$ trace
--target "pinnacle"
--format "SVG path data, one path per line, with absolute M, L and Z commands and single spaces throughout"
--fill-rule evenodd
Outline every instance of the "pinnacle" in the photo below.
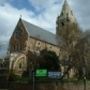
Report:
M 64 2 L 60 16 L 62 19 L 63 17 L 63 19 L 68 17 L 70 20 L 70 21 L 75 22 L 76 22 L 76 19 L 71 8 L 70 7 L 67 0 L 64 0 Z
M 65 0 L 64 3 L 67 3 L 67 0 Z
M 68 4 L 67 0 L 65 0 L 63 6 L 63 7 L 67 7 L 65 8 L 69 7 L 70 8 Z

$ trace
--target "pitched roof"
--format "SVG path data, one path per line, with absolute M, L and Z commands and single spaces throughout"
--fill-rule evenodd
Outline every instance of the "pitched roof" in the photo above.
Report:
M 60 37 L 50 32 L 39 27 L 28 22 L 24 20 L 21 20 L 25 28 L 28 32 L 31 37 L 35 38 L 48 43 L 52 44 L 56 46 L 60 46 L 62 43 L 62 41 Z

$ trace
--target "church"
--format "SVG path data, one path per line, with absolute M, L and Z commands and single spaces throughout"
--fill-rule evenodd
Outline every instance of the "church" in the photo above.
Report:
M 30 52 L 39 54 L 40 51 L 44 49 L 51 50 L 49 51 L 54 51 L 61 60 L 63 60 L 65 52 L 64 48 L 63 50 L 63 45 L 65 42 L 67 46 L 67 43 L 64 41 L 67 39 L 67 35 L 71 36 L 68 38 L 73 38 L 74 36 L 73 43 L 72 41 L 73 45 L 74 46 L 77 41 L 77 38 L 79 34 L 77 33 L 79 32 L 77 28 L 78 26 L 78 24 L 72 10 L 68 4 L 67 0 L 65 0 L 62 8 L 61 14 L 57 17 L 56 26 L 56 34 L 54 34 L 50 32 L 35 25 L 31 24 L 31 23 L 26 21 L 21 18 L 20 18 L 12 35 L 9 42 L 10 61 L 10 67 L 9 65 L 10 70 L 15 71 L 13 72 L 17 75 L 22 75 L 22 74 L 27 68 L 27 54 L 29 50 Z M 64 67 L 62 67 L 62 72 L 64 71 Z M 68 34 L 71 33 L 73 34 Z

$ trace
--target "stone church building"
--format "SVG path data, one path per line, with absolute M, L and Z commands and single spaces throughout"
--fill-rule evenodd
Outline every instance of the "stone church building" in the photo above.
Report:
M 78 25 L 75 17 L 72 10 L 69 6 L 66 0 L 65 0 L 62 8 L 61 14 L 57 17 L 56 26 L 56 34 L 54 34 L 37 26 L 30 23 L 26 21 L 21 18 L 20 18 L 12 35 L 9 42 L 10 59 L 10 70 L 14 71 L 15 74 L 20 75 L 27 69 L 27 58 L 26 53 L 27 55 L 28 51 L 39 54 L 40 51 L 44 49 L 50 50 L 55 52 L 60 59 L 63 59 L 63 57 L 65 53 L 62 47 L 65 42 L 66 38 L 67 39 L 66 35 L 68 35 L 68 33 L 72 33 L 72 36 L 70 37 L 71 39 L 73 35 L 74 37 L 75 36 L 73 40 L 73 44 L 74 46 L 77 40 L 76 38 L 78 37 L 78 30 L 76 29 L 72 29 L 79 26 Z M 62 72 L 64 71 L 64 67 L 62 67 Z

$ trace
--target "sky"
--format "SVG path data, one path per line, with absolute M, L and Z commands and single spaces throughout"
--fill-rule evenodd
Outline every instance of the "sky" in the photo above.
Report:
M 2 56 L 3 58 L 4 53 L 5 53 L 8 46 L 8 43 L 11 36 L 18 21 L 20 17 L 21 15 L 23 19 L 28 21 L 33 24 L 37 25 L 53 33 L 55 33 L 56 23 L 56 19 L 59 14 L 60 16 L 60 14 L 64 0 L 0 0 L 0 47 L 1 45 L 0 50 L 0 56 Z M 77 21 L 82 29 L 85 30 L 90 29 L 90 0 L 67 0 L 70 6 L 73 11 L 73 12 L 76 17 Z

